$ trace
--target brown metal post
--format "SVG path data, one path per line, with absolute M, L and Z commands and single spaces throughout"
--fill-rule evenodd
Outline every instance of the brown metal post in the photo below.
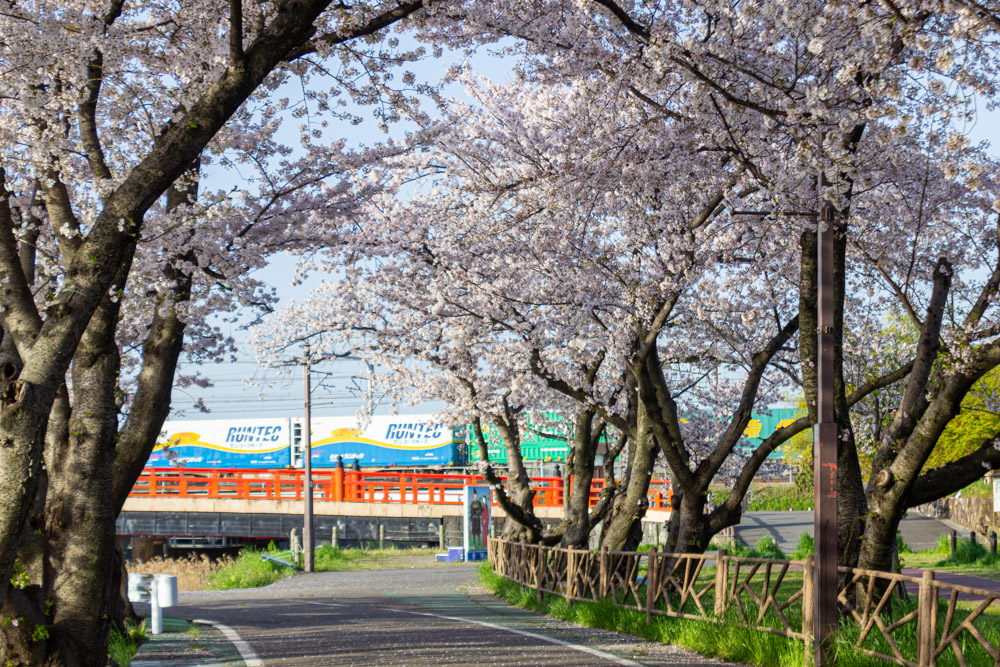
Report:
M 837 598 L 838 562 L 837 528 L 837 491 L 838 433 L 834 409 L 834 211 L 829 202 L 823 200 L 818 226 L 818 360 L 817 423 L 814 428 L 814 476 L 815 496 L 814 523 L 816 558 L 814 589 L 815 601 L 814 626 L 814 664 L 818 667 L 835 665 L 833 634 L 837 631 L 838 619 Z M 820 197 L 829 184 L 821 173 L 820 180 Z
M 313 489 L 311 459 L 311 400 L 310 351 L 309 346 L 305 346 L 304 387 L 304 393 L 305 403 L 302 439 L 302 446 L 304 470 L 304 487 L 303 491 L 304 505 L 304 524 L 303 533 L 304 567 L 305 572 L 312 572 L 314 559 L 313 520 Z

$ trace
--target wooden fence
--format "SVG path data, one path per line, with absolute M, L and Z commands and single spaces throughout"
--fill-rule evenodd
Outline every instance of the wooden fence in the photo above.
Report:
M 616 606 L 645 613 L 647 622 L 655 615 L 715 622 L 738 622 L 747 627 L 804 641 L 804 664 L 812 664 L 813 557 L 803 561 L 734 557 L 721 550 L 716 554 L 687 554 L 567 549 L 493 539 L 488 544 L 488 556 L 495 573 L 536 591 L 540 602 L 545 593 L 564 597 L 568 603 L 612 598 Z M 937 581 L 930 570 L 918 578 L 892 573 L 840 567 L 844 588 L 838 593 L 841 607 L 840 641 L 861 653 L 899 665 L 922 667 L 956 664 L 964 667 L 986 665 L 1000 666 L 1000 619 L 988 613 L 1000 613 L 1000 593 Z

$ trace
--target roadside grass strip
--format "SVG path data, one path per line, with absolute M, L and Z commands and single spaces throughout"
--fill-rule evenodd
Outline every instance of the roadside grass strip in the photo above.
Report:
M 732 608 L 717 622 L 654 615 L 648 624 L 645 612 L 616 606 L 623 601 L 605 598 L 597 602 L 575 600 L 570 606 L 564 597 L 543 593 L 540 603 L 536 591 L 494 573 L 487 562 L 478 572 L 483 586 L 511 604 L 569 622 L 631 635 L 682 647 L 705 656 L 766 667 L 802 667 L 805 657 L 804 641 L 746 627 Z M 841 629 L 837 639 L 837 667 L 883 667 L 887 662 L 864 654 L 854 648 L 861 631 L 853 616 L 843 615 L 840 623 Z M 993 658 L 971 633 L 963 632 L 956 638 L 968 666 L 993 664 Z M 1000 641 L 1000 605 L 994 604 L 975 620 L 976 629 L 995 647 Z M 915 660 L 917 653 L 917 626 L 911 622 L 894 631 L 892 637 L 902 655 Z M 889 611 L 882 618 L 886 627 L 914 610 L 917 604 L 916 594 L 905 600 L 894 600 Z M 802 572 L 789 571 L 775 595 L 783 601 L 802 586 Z M 892 648 L 877 629 L 866 636 L 861 648 L 892 655 Z M 959 602 L 951 626 L 952 633 L 979 604 L 979 602 Z M 785 612 L 789 624 L 794 628 L 801 627 L 801 600 L 788 607 Z M 945 629 L 948 601 L 940 599 L 937 618 L 939 639 Z M 960 666 L 953 652 L 950 648 L 936 659 L 938 667 Z M 780 622 L 769 609 L 762 620 L 762 625 L 778 628 Z M 697 581 L 700 588 L 714 576 L 714 570 L 706 568 Z M 758 611 L 752 603 L 747 605 L 747 612 L 752 618 Z M 712 600 L 710 592 L 703 603 L 710 609 Z

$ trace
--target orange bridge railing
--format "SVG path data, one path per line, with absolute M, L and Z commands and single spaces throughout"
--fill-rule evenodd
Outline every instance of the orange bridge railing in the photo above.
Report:
M 130 493 L 131 497 L 174 497 L 242 499 L 298 500 L 303 499 L 304 473 L 300 470 L 206 469 L 147 469 L 139 477 Z M 336 469 L 313 471 L 313 497 L 317 501 L 430 504 L 462 504 L 463 486 L 487 484 L 480 475 L 395 472 L 387 471 L 371 472 Z M 562 507 L 566 492 L 564 479 L 559 477 L 532 478 L 536 507 Z M 648 494 L 651 509 L 668 510 L 671 493 L 668 481 L 653 479 Z M 595 479 L 591 484 L 590 505 L 596 504 L 605 485 L 604 479 Z

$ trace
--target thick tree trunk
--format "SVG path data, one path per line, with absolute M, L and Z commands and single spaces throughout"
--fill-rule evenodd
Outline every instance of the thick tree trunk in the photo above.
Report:
M 56 460 L 49 464 L 50 485 L 46 506 L 46 538 L 47 542 L 46 593 L 52 604 L 52 631 L 50 664 L 103 667 L 111 621 L 112 596 L 118 593 L 112 584 L 119 571 L 115 567 L 115 521 L 117 513 L 110 493 L 117 426 L 116 392 L 120 358 L 113 338 L 118 308 L 106 302 L 95 315 L 82 340 L 73 367 L 74 408 L 72 413 L 68 445 Z
M 692 494 L 680 494 L 679 501 L 674 503 L 668 530 L 668 538 L 667 551 L 678 553 L 703 553 L 707 547 L 713 535 L 709 532 L 709 524 L 705 515 L 706 495 L 694 493 Z
M 583 411 L 577 414 L 574 434 L 571 474 L 571 480 L 566 508 L 565 528 L 562 537 L 561 546 L 583 548 L 588 547 L 591 529 L 590 514 L 590 494 L 598 439 L 593 432 L 593 421 L 594 415 L 592 411 Z
M 613 550 L 628 550 L 636 548 L 641 543 L 642 533 L 641 521 L 648 508 L 648 490 L 653 468 L 658 452 L 657 445 L 652 435 L 645 411 L 640 405 L 637 422 L 636 436 L 629 444 L 629 455 L 627 477 L 627 484 L 622 492 L 615 499 L 602 525 L 600 540 L 601 547 Z

